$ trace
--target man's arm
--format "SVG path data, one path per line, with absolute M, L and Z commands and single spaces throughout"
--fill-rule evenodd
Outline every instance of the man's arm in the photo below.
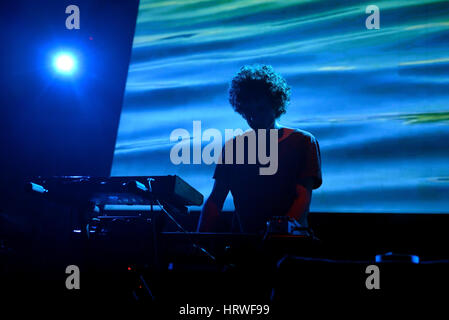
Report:
M 212 191 L 209 197 L 203 206 L 197 229 L 197 232 L 209 232 L 213 231 L 216 227 L 219 215 L 223 207 L 224 202 L 229 192 L 229 188 L 226 184 L 216 179 Z
M 287 214 L 287 216 L 299 221 L 307 217 L 302 217 L 303 214 L 309 211 L 311 201 L 312 191 L 313 179 L 307 179 L 299 185 L 299 182 L 296 186 L 296 197 L 294 201 Z

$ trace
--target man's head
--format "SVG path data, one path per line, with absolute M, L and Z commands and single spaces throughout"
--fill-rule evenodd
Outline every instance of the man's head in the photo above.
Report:
M 271 66 L 263 65 L 257 65 L 249 66 L 247 65 L 242 67 L 236 76 L 232 80 L 229 92 L 229 101 L 236 112 L 242 115 L 252 129 L 266 129 L 271 127 L 276 119 L 286 112 L 286 108 L 290 100 L 290 88 L 283 77 L 276 73 Z

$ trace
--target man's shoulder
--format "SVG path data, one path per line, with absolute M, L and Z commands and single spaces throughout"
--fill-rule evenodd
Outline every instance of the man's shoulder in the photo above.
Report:
M 225 145 L 228 144 L 232 144 L 232 143 L 237 141 L 237 139 L 248 137 L 254 137 L 256 136 L 256 132 L 254 130 L 250 129 L 247 130 L 241 133 L 237 134 L 230 138 L 225 141 Z
M 305 130 L 304 130 L 297 128 L 283 128 L 286 129 L 286 134 L 293 138 L 297 140 L 309 142 L 312 142 L 316 140 L 315 136 L 311 133 Z
M 295 140 L 299 142 L 314 143 L 316 140 L 315 136 L 311 133 L 307 131 L 302 129 L 296 128 L 283 127 L 284 133 L 279 138 L 279 142 L 290 138 L 290 140 Z M 249 137 L 255 137 L 256 134 L 254 130 L 248 130 L 227 140 L 224 144 L 223 149 L 227 146 L 231 147 L 237 140 L 242 138 Z

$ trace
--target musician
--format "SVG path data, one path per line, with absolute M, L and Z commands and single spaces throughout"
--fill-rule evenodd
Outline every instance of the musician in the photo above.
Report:
M 234 161 L 231 165 L 224 162 L 225 147 L 222 152 L 222 162 L 216 165 L 214 176 L 215 181 L 212 192 L 203 207 L 197 231 L 204 232 L 211 232 L 216 229 L 219 216 L 228 193 L 232 193 L 237 216 L 239 219 L 242 232 L 256 233 L 263 232 L 266 222 L 270 217 L 286 215 L 300 223 L 303 227 L 308 227 L 308 215 L 312 194 L 312 190 L 318 188 L 322 183 L 320 150 L 318 142 L 312 134 L 302 130 L 282 127 L 275 121 L 285 112 L 290 99 L 290 88 L 283 77 L 276 73 L 271 66 L 261 65 L 243 66 L 238 73 L 232 80 L 229 92 L 229 101 L 235 111 L 243 117 L 256 134 L 261 129 L 268 130 L 266 136 L 266 150 L 270 150 L 269 128 L 277 131 L 278 157 L 277 172 L 271 175 L 261 175 L 259 170 L 261 166 L 259 161 L 255 164 L 247 163 L 249 147 L 245 143 L 245 164 L 239 164 Z M 234 142 L 234 158 L 236 153 Z

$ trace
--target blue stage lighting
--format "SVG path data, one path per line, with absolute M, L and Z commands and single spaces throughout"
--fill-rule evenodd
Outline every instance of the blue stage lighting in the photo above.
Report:
M 68 53 L 57 53 L 54 59 L 53 65 L 57 72 L 64 74 L 71 74 L 75 71 L 76 67 L 76 60 L 74 56 L 72 54 Z

